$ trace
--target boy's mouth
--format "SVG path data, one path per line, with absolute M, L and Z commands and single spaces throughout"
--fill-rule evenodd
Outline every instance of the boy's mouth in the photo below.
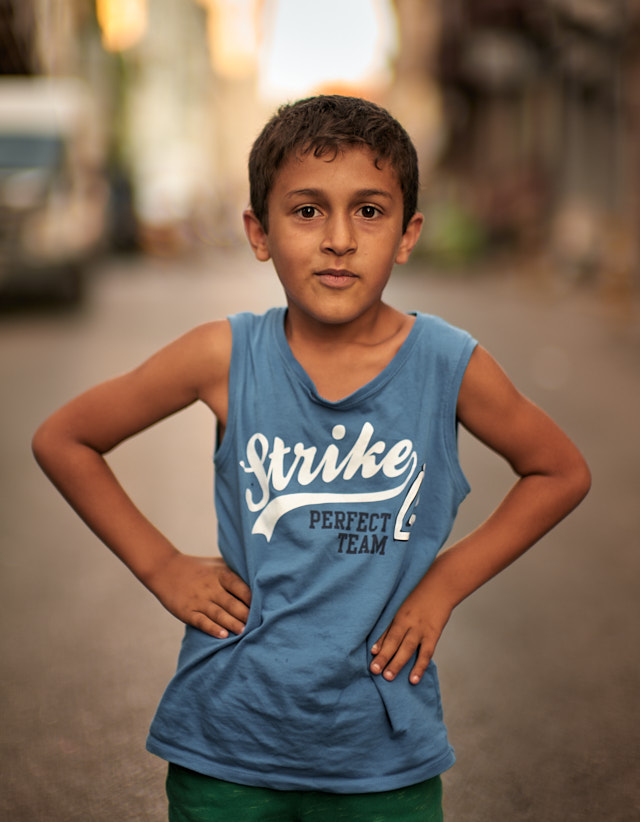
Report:
M 356 274 L 346 269 L 326 269 L 321 271 L 315 272 L 315 276 L 325 285 L 332 287 L 343 287 L 351 284 L 354 280 L 358 278 Z

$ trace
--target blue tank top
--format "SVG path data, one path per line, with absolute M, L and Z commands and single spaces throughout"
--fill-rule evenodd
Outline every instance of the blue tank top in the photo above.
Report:
M 215 457 L 215 493 L 220 555 L 252 588 L 252 604 L 244 633 L 219 640 L 187 626 L 175 674 L 162 699 L 149 732 L 148 750 L 172 762 L 222 780 L 270 788 L 354 793 L 392 790 L 422 781 L 446 770 L 455 761 L 443 721 L 436 667 L 432 661 L 418 686 L 409 684 L 410 663 L 392 683 L 370 673 L 370 647 L 388 625 L 402 602 L 424 575 L 449 534 L 459 505 L 470 489 L 458 463 L 456 405 L 460 384 L 475 342 L 468 334 L 435 317 L 419 314 L 398 353 L 377 377 L 341 401 L 325 401 L 291 352 L 284 331 L 284 307 L 259 316 L 245 313 L 231 317 L 232 342 L 227 429 Z

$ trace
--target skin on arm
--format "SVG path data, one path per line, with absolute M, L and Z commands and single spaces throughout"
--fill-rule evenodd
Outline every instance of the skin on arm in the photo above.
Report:
M 224 321 L 200 326 L 162 349 L 134 370 L 98 385 L 77 397 L 57 411 L 42 424 L 34 436 L 32 445 L 37 461 L 53 483 L 90 528 L 127 566 L 173 615 L 187 624 L 219 638 L 242 631 L 247 619 L 251 596 L 249 588 L 221 559 L 190 556 L 181 553 L 138 509 L 119 483 L 103 456 L 123 441 L 198 400 L 205 401 L 223 427 L 226 421 L 228 373 L 231 347 L 231 332 L 228 322 Z
M 519 478 L 491 516 L 470 534 L 439 555 L 423 578 L 405 601 L 387 629 L 372 647 L 371 671 L 392 680 L 417 652 L 417 658 L 409 674 L 410 682 L 417 685 L 428 666 L 440 636 L 455 606 L 515 560 L 567 515 L 583 499 L 590 487 L 590 471 L 579 451 L 562 430 L 538 407 L 517 391 L 495 360 L 482 347 L 477 347 L 470 360 L 459 393 L 457 412 L 460 422 L 476 437 L 507 460 Z

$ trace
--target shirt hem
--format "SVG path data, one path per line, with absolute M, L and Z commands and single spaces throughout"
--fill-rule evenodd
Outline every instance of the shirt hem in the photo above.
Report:
M 455 756 L 451 748 L 438 758 L 395 774 L 360 777 L 338 778 L 334 775 L 306 777 L 293 774 L 269 772 L 265 773 L 221 765 L 192 752 L 178 750 L 149 737 L 146 747 L 149 752 L 171 763 L 210 777 L 232 783 L 253 787 L 260 787 L 285 791 L 318 791 L 340 794 L 379 793 L 409 787 L 439 775 L 450 768 L 455 762 Z

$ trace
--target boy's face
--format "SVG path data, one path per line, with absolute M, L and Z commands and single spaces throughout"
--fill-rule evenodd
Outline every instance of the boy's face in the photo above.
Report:
M 286 294 L 290 313 L 297 319 L 335 325 L 352 322 L 368 314 L 374 317 L 394 263 L 406 263 L 419 235 L 423 217 L 416 213 L 403 234 L 403 195 L 396 175 L 389 162 L 376 167 L 373 154 L 366 148 L 355 147 L 339 151 L 335 157 L 291 156 L 277 173 L 268 201 L 269 231 L 265 232 L 251 211 L 245 212 L 245 225 L 250 242 L 258 260 L 272 259 Z

